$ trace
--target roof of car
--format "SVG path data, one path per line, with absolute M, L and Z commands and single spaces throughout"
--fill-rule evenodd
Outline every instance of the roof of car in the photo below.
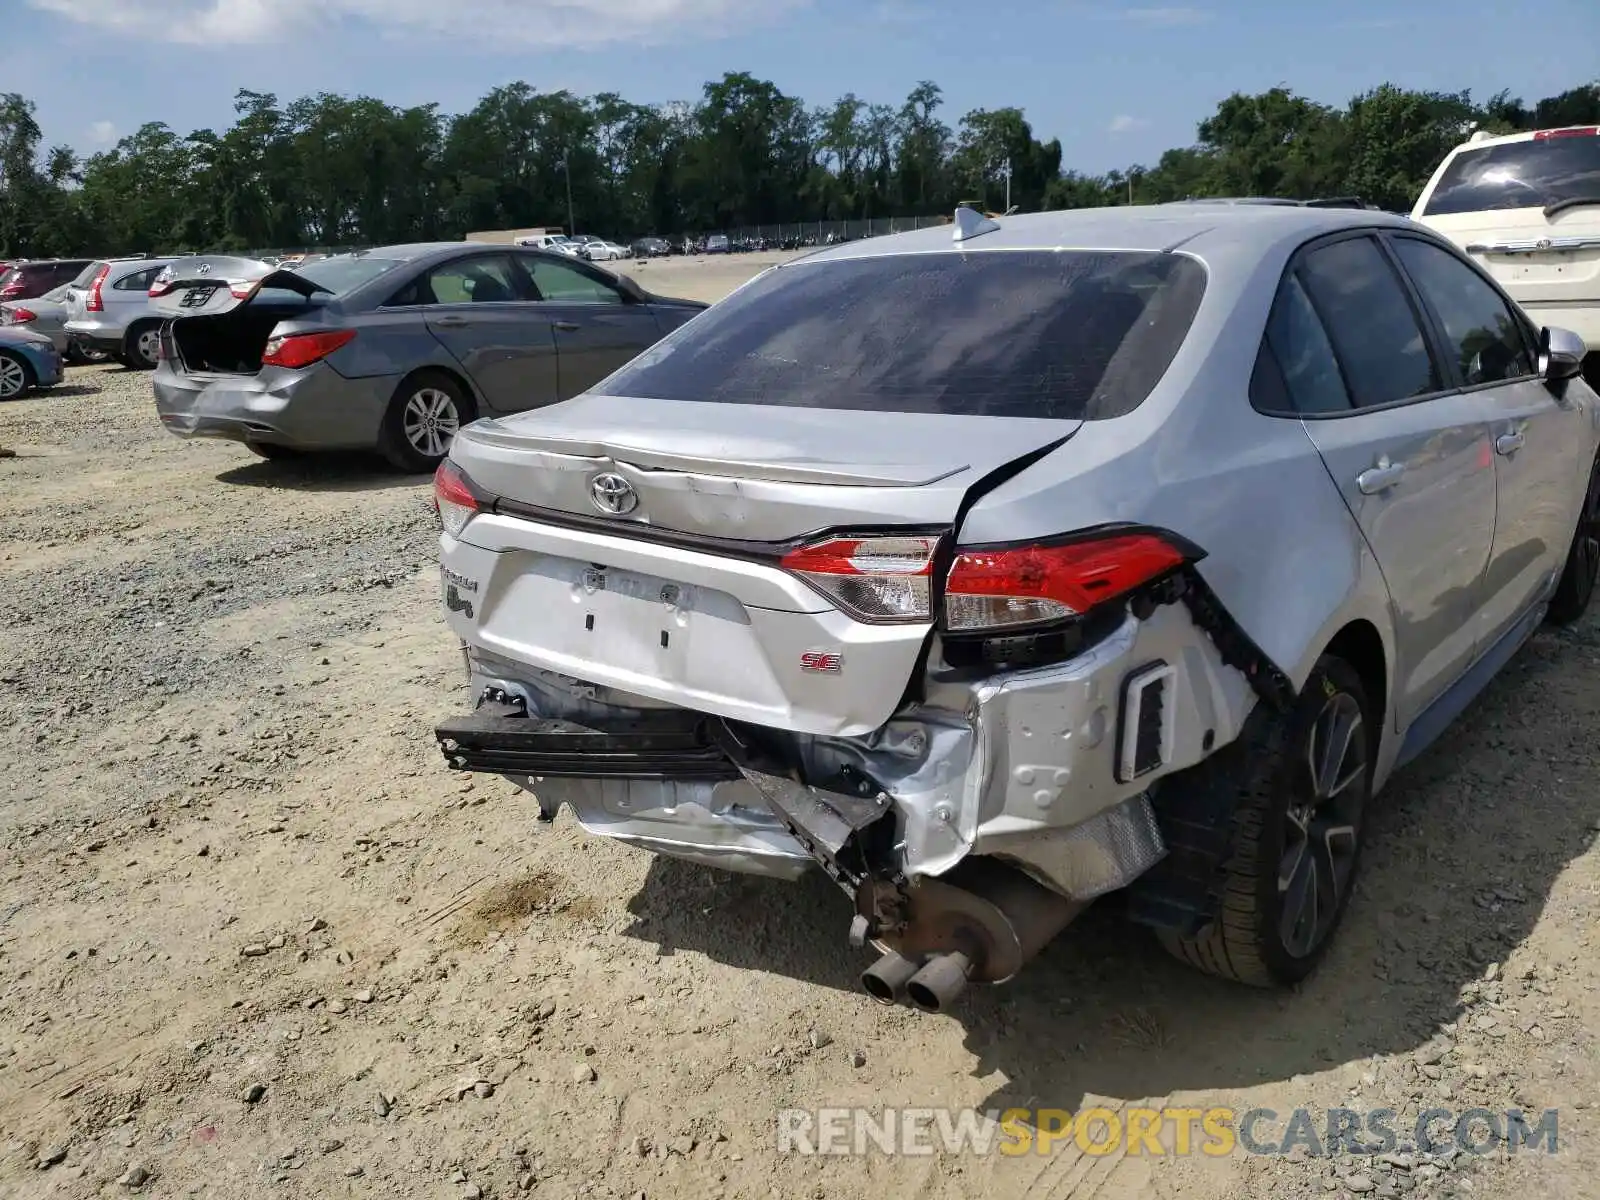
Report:
M 1236 251 L 1280 241 L 1299 243 L 1320 234 L 1361 227 L 1417 228 L 1407 217 L 1374 210 L 1250 204 L 1189 205 L 1175 204 L 1065 210 L 998 218 L 995 229 L 956 243 L 950 224 L 845 243 L 824 249 L 797 261 L 820 262 L 908 253 L 1009 250 L 1097 250 L 1170 251 L 1183 247 L 1200 251 Z
M 379 259 L 410 260 L 481 247 L 489 244 L 464 241 L 399 244 L 375 247 L 355 253 L 360 256 Z M 496 246 L 500 249 L 511 248 L 504 246 Z

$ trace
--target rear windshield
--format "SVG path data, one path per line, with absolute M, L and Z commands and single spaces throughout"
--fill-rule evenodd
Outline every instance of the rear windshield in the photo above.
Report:
M 324 259 L 300 265 L 290 265 L 286 267 L 297 275 L 325 288 L 336 295 L 348 292 L 403 264 L 404 260 L 376 258 L 362 255 L 357 257 Z
M 1059 419 L 1104 419 L 1126 413 L 1143 401 L 1164 374 L 1191 326 L 1205 288 L 1205 268 L 1189 257 L 1153 252 L 994 252 L 898 255 L 800 264 L 771 271 L 709 309 L 592 389 L 598 394 L 738 404 Z
M 98 271 L 108 264 L 103 261 L 96 261 L 89 264 L 80 271 L 71 282 L 71 286 L 78 288 L 88 288 Z
M 1460 151 L 1445 169 L 1423 211 L 1426 216 L 1515 208 L 1546 207 L 1569 199 L 1592 198 L 1600 202 L 1600 136 L 1584 133 L 1509 143 Z

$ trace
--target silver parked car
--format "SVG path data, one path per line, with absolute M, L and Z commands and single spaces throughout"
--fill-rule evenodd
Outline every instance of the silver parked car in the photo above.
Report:
M 163 332 L 163 356 L 154 383 L 158 414 L 170 433 L 238 440 L 267 458 L 318 449 L 378 449 L 399 469 L 422 472 L 438 465 L 459 428 L 478 417 L 517 413 L 576 395 L 706 308 L 699 302 L 653 296 L 628 279 L 555 252 L 458 242 L 384 247 L 277 270 L 250 259 L 203 257 L 175 262 L 153 285 L 163 311 L 174 318 Z
M 148 291 L 158 274 L 172 260 L 142 257 L 93 262 L 69 284 L 67 296 L 68 313 L 64 328 L 70 339 L 86 352 L 98 352 L 134 369 L 153 369 L 158 362 L 159 333 L 164 317 L 152 304 Z
M 96 362 L 108 357 L 102 353 L 85 348 L 70 337 L 64 326 L 70 312 L 71 282 L 65 283 L 35 299 L 0 303 L 0 326 L 23 326 L 50 339 L 57 352 L 68 363 Z
M 877 998 L 942 1010 L 968 981 L 1006 981 L 1093 898 L 1123 888 L 1128 912 L 1195 967 L 1255 985 L 1292 984 L 1319 961 L 1344 913 L 1374 794 L 1440 734 L 1543 621 L 1570 623 L 1586 611 L 1600 567 L 1600 401 L 1577 374 L 1583 347 L 1569 332 L 1535 328 L 1489 277 L 1444 239 L 1389 213 L 1291 206 L 1183 205 L 988 218 L 962 208 L 953 225 L 827 249 L 768 271 L 583 395 L 546 410 L 464 429 L 437 475 L 446 617 L 465 645 L 475 709 L 436 729 L 452 767 L 499 773 L 535 793 L 544 818 L 567 804 L 588 831 L 705 864 L 786 877 L 820 866 L 854 899 L 853 939 L 883 952 L 863 981 Z

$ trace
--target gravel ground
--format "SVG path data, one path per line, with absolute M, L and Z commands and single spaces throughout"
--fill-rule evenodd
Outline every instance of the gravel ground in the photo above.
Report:
M 0 407 L 0 552 L 0 1121 L 0 1196 L 567 1197 L 1236 1197 L 1593 1195 L 1600 997 L 1590 939 L 1600 898 L 1600 772 L 1594 751 L 1600 626 L 1541 634 L 1453 731 L 1385 795 L 1343 938 L 1321 972 L 1293 995 L 1256 994 L 1191 974 L 1110 917 L 1092 911 L 1009 988 L 974 996 L 957 1016 L 933 1018 L 875 1006 L 858 991 L 843 899 L 819 881 L 787 887 L 677 865 L 585 838 L 568 817 L 537 827 L 529 799 L 499 780 L 445 772 L 430 727 L 465 703 L 457 649 L 438 618 L 427 480 L 394 477 L 361 457 L 268 464 L 229 444 L 178 442 L 154 421 L 146 374 L 82 367 L 53 392 Z M 1050 1154 L 811 1157 L 777 1152 L 775 1111 L 816 1106 L 1129 1107 L 1272 1109 L 1393 1108 L 1403 1130 L 1423 1108 L 1559 1110 L 1559 1153 L 1364 1156 L 1087 1154 L 1067 1139 Z M 654 290 L 713 297 L 750 274 L 750 258 L 632 268 Z

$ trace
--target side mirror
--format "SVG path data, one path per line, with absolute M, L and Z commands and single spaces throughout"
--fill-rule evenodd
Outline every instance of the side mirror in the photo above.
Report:
M 1544 327 L 1541 331 L 1540 338 L 1538 370 L 1547 382 L 1556 383 L 1576 377 L 1580 374 L 1587 347 L 1583 338 L 1569 330 L 1557 327 Z

